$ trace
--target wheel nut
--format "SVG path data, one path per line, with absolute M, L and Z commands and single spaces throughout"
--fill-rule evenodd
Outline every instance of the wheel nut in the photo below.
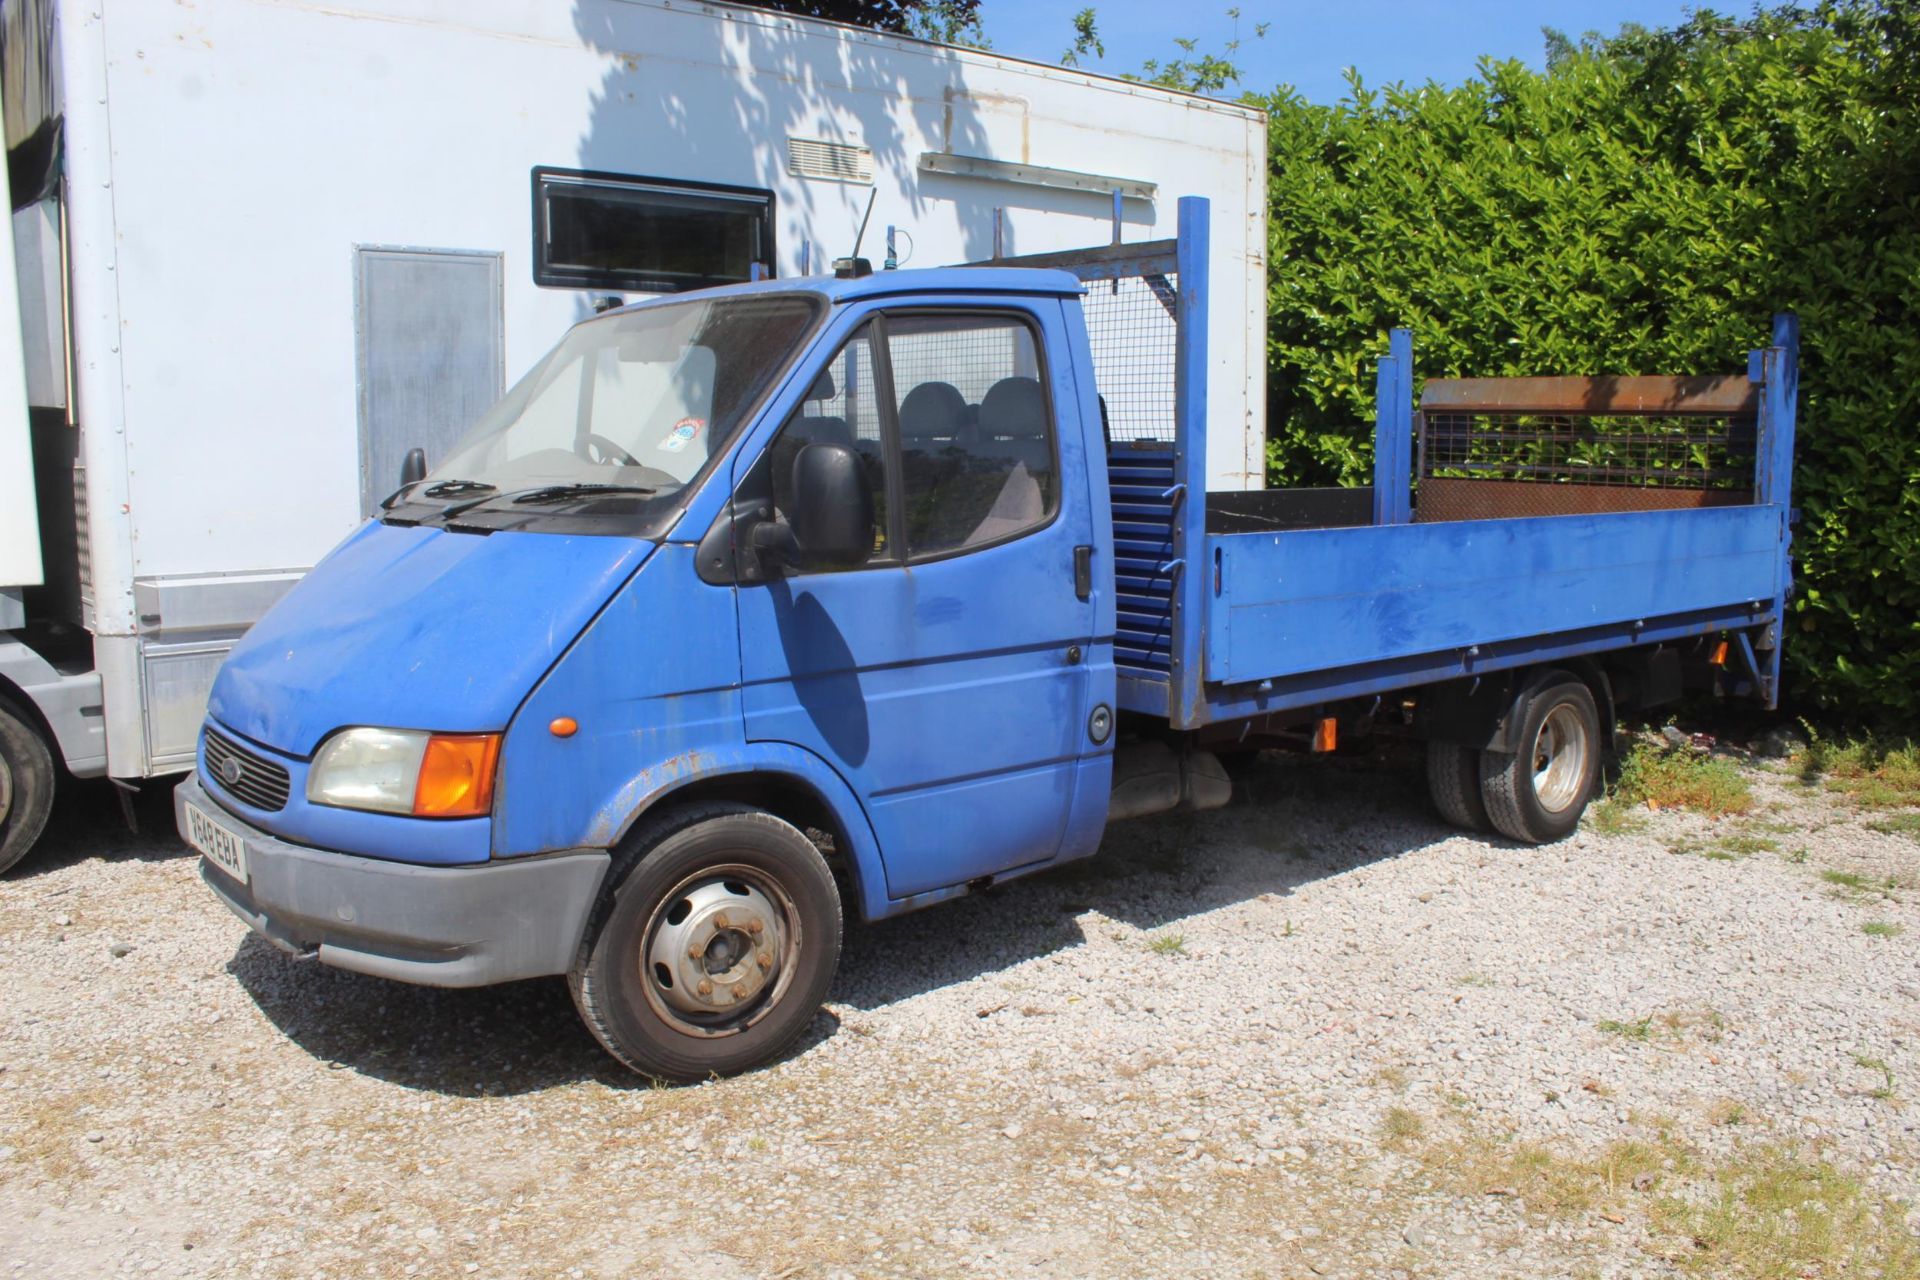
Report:
M 764 951 L 757 954 L 758 965 L 763 969 L 770 969 L 773 959 L 771 952 Z
M 747 931 L 751 934 L 757 936 L 763 932 L 764 924 L 758 917 L 751 919 L 747 926 Z
M 688 949 L 688 957 L 694 959 L 700 959 L 704 954 L 704 950 L 699 944 L 695 943 L 690 945 Z
M 702 979 L 698 984 L 697 989 L 698 993 L 703 996 L 711 995 L 713 991 L 713 985 L 711 981 L 707 979 Z
M 716 912 L 712 919 L 712 924 L 715 929 L 724 929 L 729 927 L 729 921 L 726 914 L 723 910 L 722 912 Z
M 732 992 L 736 999 L 745 999 L 748 994 L 748 988 L 743 984 L 737 984 L 732 988 Z

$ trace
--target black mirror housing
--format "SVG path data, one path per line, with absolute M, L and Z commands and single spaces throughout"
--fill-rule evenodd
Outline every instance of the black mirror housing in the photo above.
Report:
M 426 455 L 423 448 L 416 447 L 409 450 L 404 457 L 400 477 L 400 484 L 402 488 L 415 484 L 424 479 L 427 473 Z
M 803 566 L 825 568 L 850 568 L 865 563 L 873 552 L 876 529 L 874 496 L 861 459 L 853 449 L 834 443 L 810 443 L 795 457 L 793 479 L 794 511 L 790 513 L 790 523 Z

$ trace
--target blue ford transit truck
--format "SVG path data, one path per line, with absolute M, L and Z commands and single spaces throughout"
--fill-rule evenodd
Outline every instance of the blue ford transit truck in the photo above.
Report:
M 1093 854 L 1114 819 L 1228 802 L 1223 755 L 1287 742 L 1316 747 L 1374 729 L 1424 738 L 1435 804 L 1451 822 L 1529 843 L 1564 837 L 1593 794 L 1614 713 L 1704 687 L 1773 702 L 1786 594 L 1797 334 L 1790 316 L 1734 376 L 1430 379 L 1414 405 L 1410 342 L 1396 330 L 1381 366 L 1372 488 L 1207 493 L 1207 206 L 1184 200 L 1176 239 L 963 267 L 774 281 L 679 295 L 583 320 L 431 472 L 411 479 L 247 634 L 222 668 L 176 817 L 215 895 L 278 948 L 352 971 L 448 987 L 566 974 L 584 1023 L 631 1069 L 676 1081 L 746 1069 L 789 1047 L 829 992 L 846 915 L 874 920 Z

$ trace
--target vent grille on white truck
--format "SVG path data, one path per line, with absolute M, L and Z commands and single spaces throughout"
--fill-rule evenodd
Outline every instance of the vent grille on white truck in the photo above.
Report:
M 868 147 L 851 144 L 798 138 L 789 136 L 788 141 L 789 172 L 795 176 L 865 184 L 871 184 L 874 178 L 873 153 Z

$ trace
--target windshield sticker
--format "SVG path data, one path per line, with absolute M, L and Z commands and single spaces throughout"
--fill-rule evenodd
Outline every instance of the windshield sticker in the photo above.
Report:
M 680 420 L 658 446 L 662 451 L 677 452 L 682 450 L 697 437 L 705 425 L 705 420 L 688 416 Z

